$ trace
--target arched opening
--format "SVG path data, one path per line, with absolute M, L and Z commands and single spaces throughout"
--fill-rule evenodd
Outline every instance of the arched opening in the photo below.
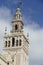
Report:
M 7 47 L 7 41 L 5 41 L 5 47 Z
M 18 40 L 16 40 L 16 46 L 18 46 Z
M 20 38 L 19 42 L 19 46 L 21 46 L 21 42 L 22 42 Z
M 15 26 L 15 30 L 19 29 L 18 28 L 17 23 Z
M 8 47 L 10 47 L 10 41 L 8 41 Z
M 15 40 L 15 38 L 12 38 L 12 46 L 14 46 Z
M 14 62 L 14 59 L 12 59 L 12 62 Z
M 9 65 L 9 62 L 6 64 Z

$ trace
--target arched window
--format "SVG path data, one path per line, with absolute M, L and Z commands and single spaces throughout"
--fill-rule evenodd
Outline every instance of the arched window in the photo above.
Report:
M 12 46 L 14 46 L 15 40 L 15 38 L 12 38 Z
M 18 40 L 16 40 L 16 46 L 18 46 Z
M 10 47 L 10 41 L 8 41 L 8 47 Z
M 5 41 L 5 47 L 7 47 L 7 41 Z
M 9 65 L 9 62 L 6 64 Z
M 20 38 L 19 42 L 19 46 L 21 46 L 21 42 L 22 42 Z
M 12 59 L 12 62 L 14 62 L 14 59 Z
M 15 26 L 15 30 L 19 29 L 18 28 L 17 23 Z

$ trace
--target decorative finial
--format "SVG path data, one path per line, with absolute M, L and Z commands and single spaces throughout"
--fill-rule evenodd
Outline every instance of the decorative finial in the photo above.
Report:
M 7 27 L 5 27 L 5 35 L 7 32 Z
M 27 33 L 27 38 L 29 38 L 29 33 Z
M 20 8 L 20 7 L 22 3 L 23 2 L 18 2 L 18 8 Z

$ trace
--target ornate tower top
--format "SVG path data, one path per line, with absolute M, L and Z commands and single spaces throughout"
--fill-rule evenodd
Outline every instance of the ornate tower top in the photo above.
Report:
M 13 18 L 13 22 L 16 21 L 22 21 L 22 16 L 20 8 L 17 8 L 16 11 L 16 13 Z
M 20 7 L 22 3 L 23 2 L 18 2 L 18 6 L 16 10 L 16 13 L 13 18 L 13 22 L 14 21 L 20 20 L 19 21 L 21 20 L 22 22 L 22 16 Z
M 22 31 L 23 27 L 23 23 L 21 11 L 20 7 L 21 3 L 20 1 L 18 4 L 18 8 L 16 9 L 16 13 L 15 14 L 12 21 L 12 32 L 17 32 L 17 33 Z
M 14 17 L 13 16 L 13 21 L 22 20 L 22 16 L 20 8 L 17 8 L 16 11 L 16 13 Z

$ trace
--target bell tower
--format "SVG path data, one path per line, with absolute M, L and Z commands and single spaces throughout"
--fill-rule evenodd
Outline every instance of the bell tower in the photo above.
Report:
M 23 24 L 21 11 L 20 8 L 17 8 L 16 11 L 16 13 L 13 18 L 12 23 L 12 32 L 18 32 L 16 33 L 21 32 L 22 32 L 23 28 Z
M 24 35 L 23 30 L 23 26 L 24 24 L 23 23 L 21 11 L 19 7 L 16 9 L 16 13 L 13 18 L 12 23 L 12 31 L 11 29 L 10 34 L 5 34 L 4 39 L 4 49 L 3 50 L 9 54 L 10 54 L 11 58 L 12 61 L 11 61 L 8 63 L 12 62 L 14 64 L 12 65 L 28 65 L 29 60 L 28 59 L 29 53 L 28 49 L 29 51 L 29 42 L 26 36 Z M 10 60 L 9 58 L 8 62 L 9 60 Z

